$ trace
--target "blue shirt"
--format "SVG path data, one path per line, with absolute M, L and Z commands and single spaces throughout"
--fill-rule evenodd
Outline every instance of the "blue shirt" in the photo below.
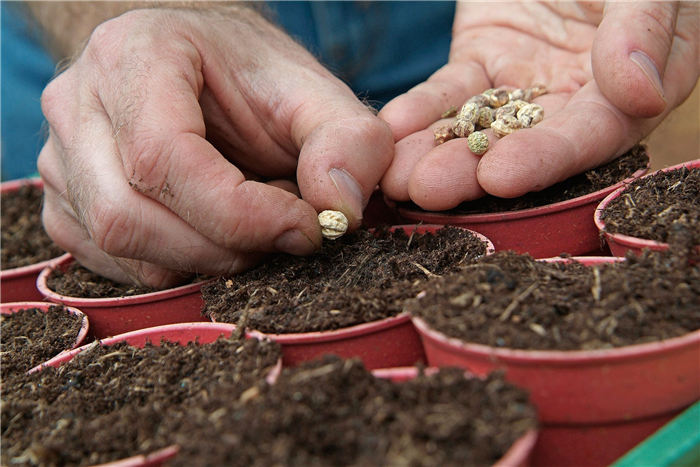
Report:
M 426 79 L 439 68 L 447 63 L 455 5 L 453 1 L 270 1 L 271 18 L 306 47 L 329 69 L 350 86 L 357 95 L 377 108 Z M 43 123 L 39 100 L 42 90 L 54 74 L 55 65 L 41 45 L 41 39 L 34 35 L 19 7 L 15 2 L 1 2 L 2 26 L 2 96 L 2 180 L 26 177 L 36 172 L 36 158 L 44 140 Z

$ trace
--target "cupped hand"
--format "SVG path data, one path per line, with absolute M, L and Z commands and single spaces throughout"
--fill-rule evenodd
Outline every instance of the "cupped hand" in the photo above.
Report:
M 390 129 L 355 97 L 351 90 L 322 67 L 308 52 L 252 11 L 236 6 L 208 10 L 158 9 L 132 11 L 97 27 L 79 58 L 47 86 L 42 96 L 42 107 L 51 129 L 38 161 L 45 188 L 44 226 L 51 237 L 85 266 L 114 280 L 164 287 L 178 283 L 188 274 L 232 275 L 251 266 L 265 253 L 277 251 L 300 255 L 312 253 L 323 242 L 316 213 L 326 208 L 345 212 L 352 230 L 360 225 L 363 208 L 392 159 L 394 144 Z
M 426 81 L 386 105 L 378 115 L 390 124 L 397 144 L 394 160 L 381 182 L 382 191 L 390 198 L 402 201 L 411 200 L 426 210 L 445 210 L 488 193 L 501 197 L 516 197 L 531 191 L 537 191 L 618 157 L 649 134 L 663 118 L 690 95 L 700 75 L 700 8 L 698 2 L 629 3 L 625 2 L 484 3 L 464 2 L 457 6 L 449 62 Z M 526 88 L 541 82 L 549 89 L 548 94 L 535 99 L 545 109 L 545 119 L 533 128 L 517 131 L 499 140 L 487 129 L 491 148 L 481 158 L 470 152 L 465 139 L 456 139 L 436 146 L 432 132 L 439 124 L 440 115 L 451 106 L 459 106 L 470 97 L 491 88 Z

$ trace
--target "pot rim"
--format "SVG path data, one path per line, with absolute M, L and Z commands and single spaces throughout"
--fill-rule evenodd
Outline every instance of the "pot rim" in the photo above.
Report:
M 84 298 L 62 295 L 50 289 L 47 284 L 48 275 L 57 267 L 64 266 L 76 260 L 72 255 L 68 254 L 56 261 L 42 270 L 37 279 L 37 288 L 41 294 L 49 300 L 54 302 L 77 306 L 83 308 L 121 307 L 147 303 L 178 297 L 199 291 L 203 285 L 216 280 L 216 278 L 212 278 L 200 282 L 188 284 L 181 286 L 138 295 L 123 297 L 97 298 Z
M 700 347 L 700 329 L 693 331 L 681 336 L 650 342 L 607 349 L 583 350 L 530 350 L 494 347 L 486 344 L 470 343 L 459 338 L 450 337 L 428 325 L 426 321 L 419 317 L 413 316 L 412 321 L 418 332 L 422 335 L 427 336 L 436 341 L 440 344 L 458 350 L 493 358 L 506 362 L 536 365 L 545 363 L 563 366 L 569 364 L 580 365 L 622 361 L 649 356 L 662 352 L 670 352 L 694 346 Z M 564 262 L 577 261 L 587 266 L 591 266 L 595 264 L 626 261 L 621 257 L 574 257 L 572 258 L 549 258 L 537 261 L 552 262 Z
M 605 230 L 606 225 L 602 218 L 602 214 L 605 209 L 612 201 L 620 196 L 627 189 L 627 184 L 616 189 L 605 197 L 599 204 L 596 209 L 594 215 L 594 222 L 599 231 L 608 238 L 624 246 L 642 249 L 643 248 L 648 248 L 655 251 L 662 251 L 669 247 L 668 243 L 631 236 L 619 233 L 609 232 Z M 648 178 L 660 172 L 668 172 L 678 170 L 685 167 L 689 169 L 696 168 L 700 168 L 700 159 L 696 159 L 660 169 L 639 178 L 641 179 Z
M 38 308 L 45 312 L 52 306 L 61 306 L 61 304 L 41 302 L 24 301 L 26 302 L 10 302 L 0 304 L 0 314 L 12 314 L 22 309 L 31 308 Z M 77 308 L 69 306 L 63 305 L 66 310 L 71 314 L 81 317 L 81 327 L 77 335 L 73 344 L 69 350 L 64 350 L 56 356 L 61 355 L 68 351 L 78 348 L 84 341 L 89 330 L 89 319 L 87 315 Z
M 164 461 L 173 457 L 179 452 L 180 448 L 178 445 L 171 445 L 146 455 L 139 455 L 103 464 L 93 465 L 90 467 L 140 467 L 161 465 Z
M 451 214 L 444 211 L 421 211 L 398 207 L 396 201 L 385 198 L 385 202 L 402 215 L 419 213 L 420 218 L 436 222 L 446 219 L 454 220 L 458 218 L 460 223 L 483 223 L 507 221 L 550 214 L 578 207 L 601 199 L 622 186 L 642 177 L 649 169 L 649 164 L 647 167 L 637 170 L 629 177 L 610 186 L 589 194 L 567 200 L 536 207 L 514 211 L 494 213 L 460 214 Z

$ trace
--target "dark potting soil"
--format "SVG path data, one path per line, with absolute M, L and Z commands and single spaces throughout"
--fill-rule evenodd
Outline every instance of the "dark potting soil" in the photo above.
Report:
M 112 298 L 138 295 L 155 292 L 156 289 L 136 285 L 122 284 L 111 280 L 91 271 L 74 261 L 64 270 L 58 267 L 52 270 L 47 279 L 47 285 L 50 290 L 65 296 L 94 299 L 101 298 Z
M 285 370 L 274 385 L 259 385 L 246 403 L 237 405 L 221 401 L 220 405 L 227 408 L 215 418 L 204 412 L 178 422 L 177 442 L 181 447 L 180 453 L 166 464 L 172 467 L 209 466 L 365 466 L 490 466 L 504 454 L 515 440 L 536 426 L 535 413 L 528 401 L 526 392 L 504 381 L 501 375 L 495 374 L 483 379 L 464 379 L 464 370 L 444 369 L 432 376 L 419 375 L 415 380 L 397 383 L 376 378 L 364 368 L 359 360 L 341 360 L 331 355 Z
M 9 378 L 23 374 L 32 368 L 50 359 L 62 351 L 70 349 L 74 345 L 81 328 L 82 317 L 71 314 L 61 305 L 50 306 L 47 312 L 37 308 L 25 308 L 11 314 L 0 315 L 0 333 L 2 337 L 0 344 L 2 358 L 0 367 L 3 383 L 3 391 Z
M 685 168 L 657 173 L 630 183 L 620 196 L 612 200 L 601 213 L 601 219 L 605 224 L 605 231 L 612 233 L 618 233 L 639 238 L 667 243 L 672 232 L 682 229 L 691 232 L 693 245 L 700 245 L 700 168 Z
M 162 347 L 150 345 L 141 350 L 123 343 L 103 347 L 96 344 L 58 369 L 48 367 L 39 372 L 18 377 L 12 389 L 2 395 L 2 466 L 71 466 L 100 464 L 154 451 L 173 444 L 173 432 L 164 428 L 170 420 L 185 419 L 205 412 L 214 421 L 221 406 L 212 406 L 212 402 L 224 399 L 234 401 L 268 374 L 281 356 L 279 345 L 269 341 L 261 342 L 253 339 L 241 341 L 235 338 L 221 338 L 212 344 L 200 345 L 192 343 L 185 346 L 164 342 Z
M 1 212 L 0 229 L 2 237 L 0 252 L 0 268 L 4 270 L 26 266 L 55 258 L 65 253 L 62 249 L 55 244 L 48 236 L 43 227 L 41 216 L 43 197 L 43 189 L 28 185 L 23 185 L 18 191 L 1 194 Z
M 472 343 L 516 349 L 568 350 L 609 348 L 654 341 L 683 335 L 700 328 L 700 266 L 691 264 L 684 255 L 674 255 L 674 251 L 656 253 L 647 251 L 639 257 L 630 254 L 624 262 L 587 267 L 575 262 L 569 264 L 535 261 L 530 256 L 501 252 L 481 258 L 458 273 L 431 280 L 416 298 L 407 302 L 407 309 L 444 334 Z
M 204 312 L 218 322 L 237 323 L 245 313 L 245 326 L 262 332 L 276 334 L 331 330 L 374 321 L 399 314 L 403 309 L 403 301 L 415 295 L 415 288 L 426 278 L 456 270 L 459 265 L 486 254 L 486 244 L 467 230 L 453 227 L 443 228 L 430 234 L 405 233 L 401 228 L 391 232 L 385 227 L 379 227 L 374 234 L 366 230 L 361 230 L 332 241 L 326 240 L 319 251 L 307 257 L 285 255 L 275 257 L 255 269 L 234 277 L 213 282 L 203 287 Z
M 488 195 L 479 199 L 463 203 L 453 209 L 444 212 L 453 215 L 480 214 L 516 211 L 543 206 L 576 198 L 604 189 L 632 176 L 636 171 L 648 167 L 649 159 L 645 146 L 637 145 L 620 157 L 604 165 L 575 176 L 537 192 L 531 192 L 516 198 L 506 199 Z M 398 203 L 398 207 L 414 211 L 424 211 L 412 202 Z

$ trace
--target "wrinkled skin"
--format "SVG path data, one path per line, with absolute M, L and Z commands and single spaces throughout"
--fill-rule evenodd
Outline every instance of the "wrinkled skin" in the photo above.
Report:
M 697 2 L 626 3 L 576 2 L 490 4 L 466 2 L 458 4 L 449 62 L 428 80 L 386 105 L 379 115 L 391 125 L 397 143 L 395 157 L 381 184 L 383 192 L 391 199 L 414 202 L 426 210 L 445 210 L 488 193 L 502 197 L 514 197 L 543 188 L 618 157 L 649 134 L 663 118 L 690 95 L 699 77 L 700 9 Z M 500 140 L 489 130 L 490 149 L 482 158 L 471 153 L 464 138 L 436 146 L 432 131 L 448 121 L 435 122 L 450 105 L 459 106 L 470 97 L 492 87 L 525 88 L 535 83 L 546 83 L 550 93 L 534 100 L 545 108 L 545 120 L 531 129 L 518 131 Z M 644 58 L 633 51 L 641 51 L 649 60 L 643 68 Z M 659 83 L 647 78 L 656 72 Z
M 316 212 L 327 209 L 344 211 L 353 230 L 359 226 L 364 206 L 391 161 L 394 143 L 389 127 L 358 100 L 349 88 L 321 66 L 308 52 L 249 10 L 225 9 L 210 11 L 170 10 L 135 10 L 103 24 L 95 30 L 80 58 L 45 88 L 41 104 L 50 126 L 50 137 L 39 155 L 39 170 L 45 182 L 44 226 L 51 237 L 85 266 L 115 280 L 164 287 L 179 283 L 188 272 L 228 276 L 252 266 L 264 252 L 283 251 L 294 254 L 310 254 L 323 242 Z

